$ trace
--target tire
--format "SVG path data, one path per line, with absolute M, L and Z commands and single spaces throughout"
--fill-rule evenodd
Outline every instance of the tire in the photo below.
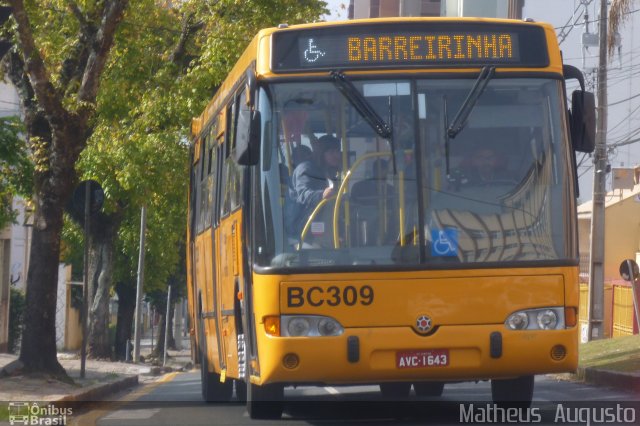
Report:
M 382 383 L 379 385 L 383 397 L 389 399 L 403 399 L 409 397 L 411 387 L 411 383 L 399 382 L 393 382 L 389 383 Z
M 419 382 L 413 384 L 414 389 L 417 396 L 421 396 L 438 397 L 442 395 L 444 388 L 445 382 Z
M 276 384 L 272 384 L 260 386 L 250 383 L 245 384 L 247 389 L 246 396 L 246 405 L 248 413 L 251 419 L 280 419 L 283 411 L 284 405 L 283 401 L 284 397 L 284 389 L 283 385 Z
M 212 373 L 208 371 L 208 361 L 206 353 L 207 344 L 203 326 L 201 329 L 201 337 L 200 342 L 202 342 L 200 355 L 201 365 L 201 383 L 202 397 L 205 402 L 226 402 L 231 399 L 233 390 L 233 380 L 228 380 L 223 383 L 220 381 L 220 375 L 214 372 Z
M 529 375 L 511 379 L 495 379 L 491 380 L 491 384 L 492 398 L 495 403 L 502 406 L 524 407 L 525 408 L 530 406 L 533 398 L 534 382 L 534 375 Z

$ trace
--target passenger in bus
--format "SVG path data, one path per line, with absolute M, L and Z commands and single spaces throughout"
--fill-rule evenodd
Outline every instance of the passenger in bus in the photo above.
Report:
M 313 154 L 312 149 L 305 145 L 299 145 L 293 149 L 292 153 L 292 157 L 294 168 L 303 162 L 312 160 Z
M 285 209 L 285 226 L 289 236 L 298 239 L 311 213 L 321 200 L 329 198 L 334 195 L 338 185 L 337 180 L 341 163 L 340 141 L 332 135 L 323 135 L 314 146 L 315 150 L 312 159 L 302 162 L 294 169 L 288 194 L 289 199 L 292 204 L 291 208 Z

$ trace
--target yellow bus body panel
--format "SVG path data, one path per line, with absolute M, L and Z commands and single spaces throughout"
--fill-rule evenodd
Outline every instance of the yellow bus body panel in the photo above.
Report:
M 509 314 L 519 310 L 547 307 L 578 307 L 577 269 L 573 267 L 562 268 L 530 269 L 507 269 L 380 273 L 361 273 L 273 276 L 253 274 L 254 305 L 260 369 L 260 375 L 252 378 L 255 383 L 323 383 L 327 384 L 364 383 L 405 380 L 470 380 L 573 371 L 577 368 L 578 329 L 513 331 L 506 328 L 504 322 Z M 340 337 L 274 337 L 265 333 L 264 318 L 284 314 L 325 315 L 338 320 L 346 330 Z M 372 286 L 374 294 L 373 303 L 367 307 L 361 304 L 329 306 L 326 302 L 317 307 L 306 303 L 302 306 L 291 308 L 287 302 L 287 291 L 290 287 L 319 288 L 338 287 L 342 292 L 347 285 L 358 289 L 365 285 Z M 396 367 L 396 351 L 448 349 L 451 363 L 445 367 L 433 367 L 400 369 Z M 429 315 L 438 329 L 425 337 L 415 332 L 413 326 L 420 315 Z M 358 363 L 347 360 L 347 340 L 349 336 L 358 336 L 360 346 Z M 498 359 L 490 356 L 490 334 L 501 332 L 503 353 Z M 300 363 L 294 370 L 283 367 L 283 356 L 291 353 L 298 355 Z M 563 345 L 567 355 L 557 362 L 551 357 L 552 347 Z M 310 297 L 317 306 L 324 296 L 326 301 L 333 297 L 316 289 Z

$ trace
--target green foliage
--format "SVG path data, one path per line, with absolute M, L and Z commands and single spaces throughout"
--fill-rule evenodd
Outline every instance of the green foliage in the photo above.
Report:
M 16 353 L 19 349 L 19 338 L 22 332 L 23 318 L 25 306 L 25 296 L 21 291 L 11 287 L 10 296 L 9 320 L 8 343 L 8 353 Z
M 199 115 L 239 56 L 256 33 L 262 28 L 285 22 L 292 24 L 313 21 L 327 11 L 325 2 L 317 0 L 225 0 L 214 1 L 188 0 L 183 2 L 178 9 L 160 8 L 155 0 L 138 0 L 128 10 L 116 36 L 116 41 L 103 77 L 97 105 L 96 128 L 77 166 L 81 179 L 91 178 L 101 183 L 106 195 L 105 212 L 124 211 L 124 219 L 118 234 L 114 282 L 135 282 L 138 264 L 140 210 L 143 203 L 147 208 L 145 291 L 162 299 L 168 283 L 178 284 L 185 281 L 183 248 L 185 235 L 188 174 L 188 141 L 191 118 Z M 79 229 L 70 224 L 65 229 L 68 259 L 81 259 L 82 239 Z M 199 24 L 187 41 L 182 58 L 172 56 L 181 36 L 184 17 L 191 17 L 191 24 Z M 64 42 L 53 40 L 51 44 L 64 48 Z M 62 34 L 62 30 L 51 30 L 53 34 Z
M 0 117 L 0 229 L 15 219 L 15 213 L 12 208 L 12 201 L 13 197 L 18 195 L 27 197 L 31 195 L 32 185 L 33 168 L 25 142 L 20 136 L 22 129 L 20 122 L 17 117 Z

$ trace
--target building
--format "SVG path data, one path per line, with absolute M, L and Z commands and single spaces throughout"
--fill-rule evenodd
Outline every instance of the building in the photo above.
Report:
M 604 255 L 605 311 L 605 336 L 612 337 L 638 333 L 637 321 L 634 316 L 633 292 L 629 284 L 620 278 L 619 267 L 624 259 L 633 259 L 640 264 L 640 165 L 632 169 L 625 169 L 628 173 L 616 172 L 613 177 L 613 189 L 607 193 L 605 205 Z M 578 206 L 579 247 L 580 257 L 580 276 L 582 284 L 581 321 L 586 321 L 586 308 L 588 304 L 588 293 L 592 204 L 591 200 Z M 622 185 L 616 184 L 616 176 L 628 175 L 634 179 L 629 183 L 626 178 Z
M 349 8 L 349 19 L 373 18 L 382 17 L 405 16 L 467 16 L 521 19 L 524 0 L 485 0 L 481 1 L 475 0 L 351 0 Z
M 10 301 L 10 287 L 24 288 L 24 268 L 26 264 L 24 252 L 26 229 L 22 226 L 23 212 L 20 208 L 21 202 L 14 199 L 13 208 L 19 212 L 18 221 L 16 225 L 9 226 L 4 229 L 0 229 L 0 352 L 6 352 L 8 340 Z M 0 117 L 19 115 L 19 97 L 13 86 L 0 82 Z
M 619 266 L 622 260 L 629 258 L 640 262 L 640 165 L 634 169 L 635 181 L 633 187 L 626 189 L 613 189 L 607 193 L 605 207 L 605 259 L 604 274 L 606 283 L 620 280 L 619 271 Z M 591 199 L 578 207 L 580 251 L 582 263 L 581 272 L 588 272 L 588 266 L 590 250 L 590 230 L 592 207 Z

